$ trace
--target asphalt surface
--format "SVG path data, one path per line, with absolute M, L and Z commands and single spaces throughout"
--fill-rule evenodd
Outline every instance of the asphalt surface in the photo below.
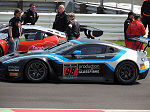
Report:
M 149 73 L 145 80 L 137 81 L 135 84 L 131 85 L 119 85 L 115 84 L 95 83 L 49 83 L 51 82 L 43 83 L 29 83 L 23 82 L 15 83 L 0 81 L 0 108 L 38 108 L 59 109 L 123 109 L 146 110 L 150 110 L 150 73 Z

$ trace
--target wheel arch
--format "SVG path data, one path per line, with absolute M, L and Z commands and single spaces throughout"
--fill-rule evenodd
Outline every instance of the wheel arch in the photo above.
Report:
M 27 65 L 30 61 L 38 60 L 44 62 L 45 66 L 46 65 L 48 69 L 48 79 L 51 79 L 54 75 L 55 77 L 55 73 L 52 68 L 50 64 L 49 64 L 47 59 L 45 58 L 36 58 L 32 59 L 29 59 L 24 65 L 23 69 L 23 73 L 25 73 L 25 69 Z
M 115 69 L 114 76 L 114 81 L 121 84 L 132 84 L 136 81 L 139 76 L 139 70 L 138 66 L 134 61 L 130 60 L 124 60 L 119 63 L 118 64 Z M 118 71 L 120 68 L 118 67 L 124 64 L 122 63 L 128 63 L 126 62 L 130 62 L 130 65 L 132 63 L 136 69 L 136 72 L 134 73 L 137 73 L 136 76 L 133 76 L 132 79 L 126 80 L 128 81 L 122 80 L 122 78 L 120 78 L 119 74 L 118 76 Z
M 116 73 L 117 68 L 120 64 L 124 62 L 129 61 L 135 64 L 137 68 L 139 74 L 139 68 L 137 64 L 132 60 L 124 60 L 120 62 L 119 62 L 116 67 L 115 70 Z

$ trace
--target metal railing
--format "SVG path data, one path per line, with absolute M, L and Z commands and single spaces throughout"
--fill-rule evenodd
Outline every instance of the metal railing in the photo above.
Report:
M 75 0 L 77 1 L 72 4 L 74 4 L 74 8 L 73 8 L 75 13 L 82 13 L 89 14 L 94 13 L 104 13 L 109 14 L 107 13 L 116 14 L 120 14 L 129 12 L 132 8 L 130 4 L 126 4 L 126 5 L 124 4 L 115 2 L 111 3 L 110 2 L 108 3 L 103 3 L 104 8 L 103 11 L 103 12 L 100 9 L 100 3 L 89 2 L 79 1 Z M 37 12 L 56 12 L 57 7 L 61 4 L 65 5 L 65 1 L 61 1 L 60 3 L 60 0 L 57 2 L 58 1 L 48 0 L 38 0 L 34 1 L 24 0 L 0 0 L 0 10 L 1 12 L 8 11 L 13 11 L 16 7 L 20 8 L 24 11 L 28 9 L 29 8 L 29 4 L 33 2 L 37 6 L 36 9 Z M 135 6 L 137 7 L 133 8 L 135 9 L 135 11 L 140 8 L 140 7 Z
M 105 14 L 76 14 L 76 18 L 79 22 L 82 25 L 86 25 L 101 29 L 102 30 L 104 31 L 103 36 L 99 37 L 103 40 L 120 40 L 124 39 L 123 28 L 124 30 L 123 26 L 124 22 L 127 17 L 127 15 L 121 15 Z M 51 29 L 54 20 L 55 18 L 56 13 L 38 13 L 40 17 L 39 18 L 38 22 L 35 24 L 38 25 L 48 27 L 50 27 Z M 13 12 L 0 12 L 0 24 L 8 24 L 8 22 L 13 16 Z M 81 36 L 84 36 L 82 33 Z

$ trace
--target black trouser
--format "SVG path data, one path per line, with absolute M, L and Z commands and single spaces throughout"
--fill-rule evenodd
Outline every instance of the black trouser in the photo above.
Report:
M 150 16 L 143 16 L 142 18 L 142 22 L 146 30 L 148 24 L 148 38 L 150 38 Z

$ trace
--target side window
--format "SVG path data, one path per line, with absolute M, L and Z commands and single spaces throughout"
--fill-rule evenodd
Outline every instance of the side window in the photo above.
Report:
M 35 37 L 34 41 L 35 40 L 42 40 L 43 38 L 43 33 L 41 32 L 36 32 Z
M 120 51 L 116 48 L 108 46 L 106 50 L 106 53 L 115 53 Z
M 115 49 L 112 47 L 108 47 L 108 53 L 114 53 Z
M 90 55 L 97 54 L 101 54 L 105 53 L 106 47 L 107 46 L 101 45 L 87 45 L 89 46 L 85 46 L 80 49 L 78 49 L 82 51 L 82 55 Z
M 23 31 L 22 38 L 25 38 L 26 41 L 31 41 L 35 39 L 36 30 L 28 29 L 24 29 Z
M 29 33 L 24 33 L 24 36 L 26 40 L 31 41 L 35 39 L 35 34 L 37 33 L 31 33 L 33 32 Z
M 25 30 L 24 31 L 24 36 L 27 41 L 38 40 L 42 40 L 44 37 L 44 33 L 40 32 L 42 31 L 34 30 L 27 29 Z

